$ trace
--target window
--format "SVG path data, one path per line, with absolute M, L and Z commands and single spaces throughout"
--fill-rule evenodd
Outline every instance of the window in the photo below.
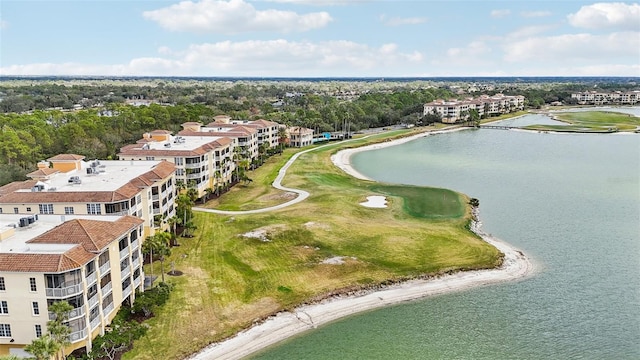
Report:
M 184 176 L 184 169 L 176 169 L 176 176 Z
M 6 290 L 4 277 L 0 277 L 0 291 L 4 291 Z
M 64 211 L 65 209 L 65 215 L 73 215 L 74 213 L 74 208 L 69 206 L 70 207 L 65 206 Z
M 42 335 L 42 329 L 41 325 L 37 324 L 35 326 L 35 332 L 36 338 L 40 338 Z
M 53 204 L 39 204 L 39 210 L 40 214 L 53 214 Z
M 100 204 L 87 204 L 87 213 L 91 215 L 101 215 L 101 209 Z
M 0 324 L 0 337 L 11 337 L 11 329 L 10 324 Z
M 30 279 L 29 277 L 30 285 L 30 291 L 35 292 L 37 291 L 36 280 L 35 278 L 31 277 Z
M 27 212 L 31 212 L 31 207 L 27 207 L 26 210 Z
M 35 302 L 32 302 L 32 309 L 33 315 L 37 316 L 38 315 L 40 314 L 39 309 L 39 303 L 37 301 L 33 301 Z
M 14 213 L 17 214 L 19 213 L 19 209 L 16 207 L 14 207 Z
M 0 301 L 0 314 L 4 315 L 8 315 L 9 314 L 8 309 L 8 305 L 7 301 Z
M 151 161 L 156 159 L 152 156 L 147 156 L 146 159 L 147 160 Z
M 2 212 L 2 208 L 0 208 L 0 214 L 2 214 L 3 210 Z
M 184 163 L 184 158 L 179 157 L 175 157 L 177 158 L 174 158 L 174 161 L 175 165 L 180 166 L 182 166 Z

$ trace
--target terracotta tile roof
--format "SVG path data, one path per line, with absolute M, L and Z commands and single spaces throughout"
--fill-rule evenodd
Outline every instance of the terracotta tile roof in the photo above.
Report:
M 60 154 L 55 156 L 48 159 L 46 160 L 51 161 L 71 161 L 82 160 L 86 157 L 80 155 L 72 154 Z
M 60 272 L 78 268 L 83 266 L 94 258 L 114 241 L 117 241 L 143 223 L 143 220 L 132 216 L 125 216 L 114 222 L 96 220 L 80 219 L 70 220 L 27 242 L 27 244 L 77 244 L 62 254 L 38 253 L 0 253 L 0 271 L 15 272 Z
M 28 180 L 24 181 L 18 181 L 10 183 L 0 187 L 0 198 L 4 195 L 12 193 L 16 191 L 26 189 L 30 189 L 34 186 L 35 186 L 38 181 L 36 180 Z
M 254 124 L 258 124 L 269 127 L 270 126 L 274 126 L 279 125 L 278 123 L 270 121 L 264 119 L 260 119 L 253 122 Z
M 59 170 L 51 168 L 43 168 L 27 174 L 28 177 L 35 178 L 40 178 L 48 176 L 52 174 L 60 172 L 59 171 Z
M 172 134 L 172 132 L 168 130 L 156 129 L 158 130 L 154 130 L 149 133 L 153 134 Z
M 202 125 L 201 123 L 197 122 L 186 122 L 182 124 L 183 126 L 188 125 L 186 126 L 193 125 Z

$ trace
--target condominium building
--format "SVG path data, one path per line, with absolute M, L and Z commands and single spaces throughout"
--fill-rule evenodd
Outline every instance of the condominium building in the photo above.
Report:
M 234 149 L 236 145 L 236 139 L 229 137 L 216 136 L 210 133 L 205 136 L 194 136 L 184 135 L 172 136 L 170 132 L 162 130 L 157 130 L 150 133 L 144 134 L 142 139 L 135 144 L 128 145 L 121 148 L 118 156 L 120 160 L 136 161 L 153 160 L 162 160 L 172 163 L 175 167 L 175 180 L 195 187 L 199 197 L 203 196 L 208 188 L 214 189 L 218 186 L 230 183 L 235 166 L 233 159 Z
M 250 160 L 251 162 L 257 159 L 259 154 L 259 144 L 258 129 L 255 127 L 230 123 L 230 121 L 227 116 L 217 116 L 215 121 L 204 126 L 200 123 L 192 122 L 182 124 L 183 130 L 177 134 L 184 137 L 193 136 L 226 137 L 234 140 L 235 150 L 237 152 L 245 158 Z
M 438 100 L 424 104 L 423 114 L 426 115 L 434 113 L 439 115 L 442 119 L 442 123 L 454 123 L 460 120 L 463 120 L 469 116 L 469 110 L 476 110 L 481 118 L 524 109 L 525 96 L 509 96 L 501 94 L 497 94 L 493 96 L 483 95 L 475 99 L 471 98 L 464 100 L 451 100 L 453 101 Z
M 313 144 L 313 136 L 314 130 L 302 127 L 291 127 L 286 129 L 288 140 L 289 146 L 294 147 L 302 147 L 307 146 Z
M 45 215 L 49 214 L 62 215 L 131 215 L 143 219 L 143 236 L 152 235 L 157 228 L 168 228 L 161 220 L 173 217 L 175 213 L 174 203 L 175 199 L 175 167 L 172 163 L 164 161 L 112 161 L 98 160 L 85 162 L 83 156 L 71 154 L 61 154 L 39 163 L 38 170 L 28 174 L 31 180 L 14 182 L 0 187 L 0 214 Z
M 587 92 L 573 93 L 571 96 L 572 99 L 576 99 L 579 104 L 601 105 L 606 104 L 622 104 L 633 105 L 638 103 L 640 99 L 640 91 L 633 91 L 623 92 L 619 91 L 613 92 L 608 92 L 586 91 Z
M 48 308 L 55 302 L 66 300 L 72 307 L 65 324 L 70 327 L 69 346 L 65 349 L 65 353 L 84 347 L 90 350 L 93 338 L 104 332 L 123 303 L 132 304 L 138 291 L 142 291 L 144 286 L 144 275 L 142 265 L 141 243 L 144 233 L 144 221 L 139 217 L 127 215 L 123 216 L 29 215 L 2 214 L 0 218 L 0 355 L 31 356 L 22 349 L 35 339 L 47 333 L 47 321 L 55 318 Z

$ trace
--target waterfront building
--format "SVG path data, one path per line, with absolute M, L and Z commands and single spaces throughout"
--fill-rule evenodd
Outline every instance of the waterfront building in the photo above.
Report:
M 156 229 L 167 229 L 167 224 L 162 221 L 175 216 L 174 202 L 176 193 L 175 182 L 175 165 L 166 161 L 126 161 L 104 160 L 84 161 L 84 156 L 72 154 L 60 154 L 38 164 L 38 170 L 28 174 L 30 180 L 13 182 L 0 187 L 0 214 L 43 215 L 130 215 L 143 219 L 143 236 L 152 235 Z
M 293 127 L 287 128 L 288 144 L 292 147 L 302 147 L 307 146 L 313 144 L 313 135 L 314 131 L 311 129 L 295 126 L 297 127 Z
M 640 99 L 640 91 L 631 91 L 623 92 L 619 91 L 613 92 L 606 92 L 588 91 L 576 93 L 572 93 L 571 98 L 576 100 L 578 104 L 585 105 L 598 105 L 611 104 L 630 105 L 634 105 L 638 103 Z
M 480 117 L 487 117 L 524 109 L 525 97 L 520 95 L 514 96 L 509 96 L 501 94 L 497 94 L 493 96 L 483 95 L 477 98 L 470 98 L 463 100 L 450 100 L 452 101 L 438 100 L 424 104 L 423 115 L 434 114 L 438 114 L 441 118 L 443 123 L 454 123 L 468 118 L 470 110 L 476 110 Z
M 235 166 L 233 160 L 234 150 L 237 145 L 235 138 L 218 136 L 208 133 L 199 136 L 189 135 L 172 136 L 170 131 L 157 130 L 144 134 L 142 139 L 135 144 L 128 145 L 121 148 L 118 156 L 120 160 L 136 161 L 153 160 L 163 160 L 174 164 L 176 181 L 179 181 L 196 189 L 199 197 L 205 196 L 207 190 L 230 183 Z M 199 125 L 199 123 L 188 122 L 182 125 L 188 127 Z
M 0 218 L 0 356 L 11 354 L 22 357 L 29 356 L 22 348 L 47 333 L 47 321 L 54 319 L 48 307 L 59 301 L 66 301 L 73 307 L 65 324 L 70 327 L 69 345 L 65 350 L 66 354 L 83 347 L 91 349 L 92 339 L 108 330 L 108 326 L 122 305 L 133 303 L 138 291 L 144 291 L 143 260 L 141 250 L 145 222 L 142 218 L 129 215 L 117 216 L 42 215 L 2 214 Z

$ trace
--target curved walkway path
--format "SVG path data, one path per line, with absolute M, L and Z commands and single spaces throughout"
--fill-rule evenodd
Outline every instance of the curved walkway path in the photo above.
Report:
M 335 142 L 299 152 L 293 155 L 279 171 L 277 176 L 272 185 L 274 188 L 285 191 L 296 193 L 298 196 L 291 200 L 281 204 L 269 207 L 259 209 L 240 211 L 210 209 L 198 207 L 193 207 L 191 210 L 226 215 L 240 215 L 260 213 L 281 209 L 298 203 L 304 201 L 311 194 L 304 190 L 284 187 L 281 183 L 288 169 L 297 159 L 300 155 L 323 148 L 328 146 L 335 145 Z M 363 139 L 367 137 L 342 141 L 340 144 L 350 141 Z

